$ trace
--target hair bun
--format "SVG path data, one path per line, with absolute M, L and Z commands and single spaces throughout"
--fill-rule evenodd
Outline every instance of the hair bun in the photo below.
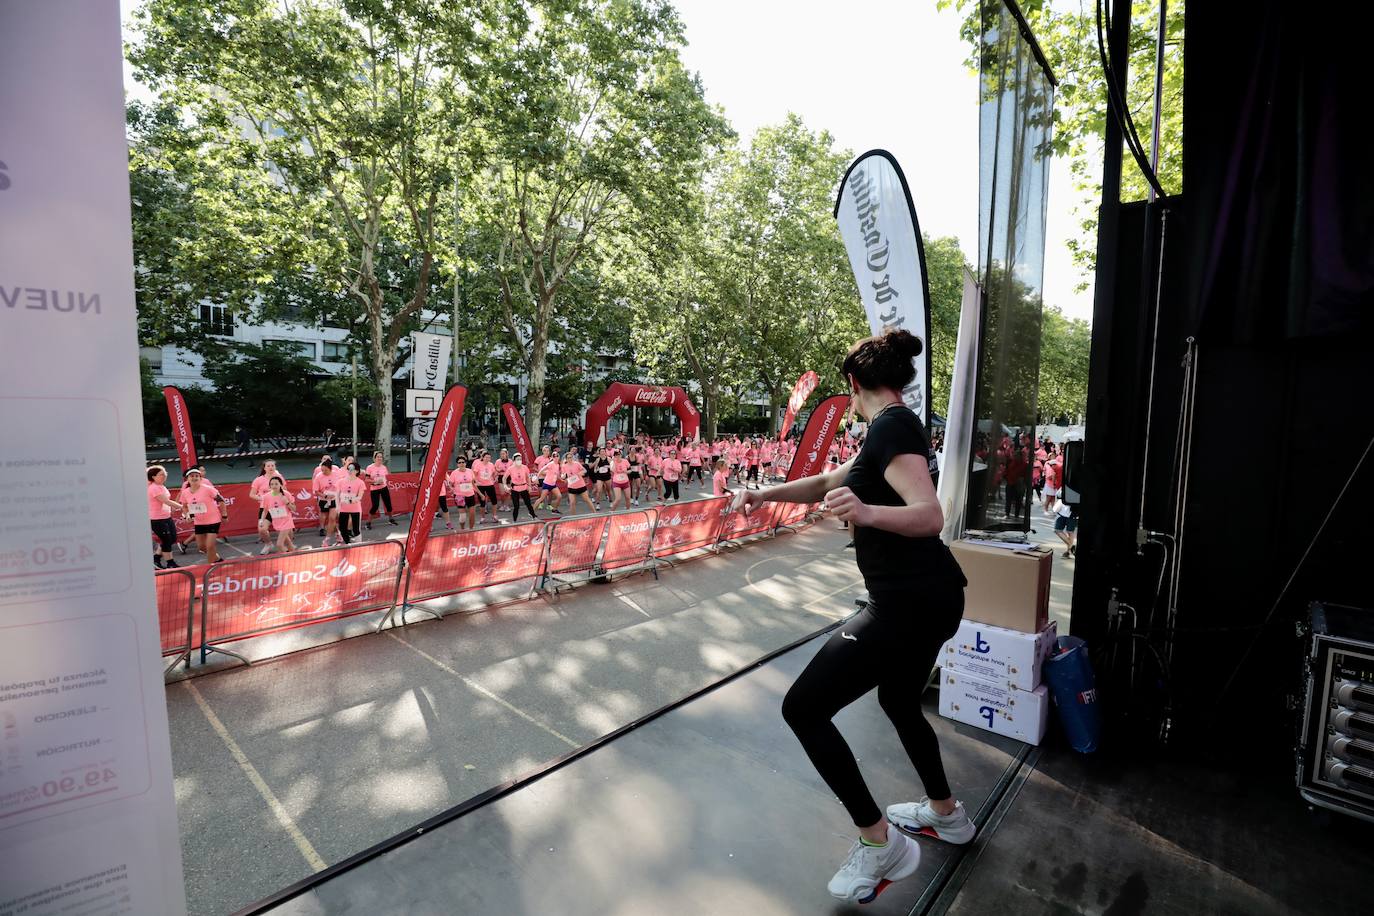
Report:
M 889 328 L 879 339 L 884 347 L 908 359 L 913 359 L 923 353 L 923 345 L 922 340 L 903 328 Z

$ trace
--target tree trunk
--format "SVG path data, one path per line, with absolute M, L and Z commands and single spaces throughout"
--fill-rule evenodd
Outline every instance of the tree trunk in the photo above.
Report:
M 389 462 L 391 456 L 392 414 L 393 391 L 392 386 L 395 364 L 395 353 L 385 347 L 385 336 L 380 308 L 373 308 L 371 316 L 372 369 L 377 390 L 375 399 L 376 419 L 375 449 L 383 452 L 384 461 Z
M 546 366 L 548 343 L 548 335 L 547 326 L 537 324 L 533 331 L 533 337 L 529 351 L 529 383 L 526 400 L 525 417 L 528 432 L 537 446 L 542 440 L 542 400 L 544 395 L 546 382 Z

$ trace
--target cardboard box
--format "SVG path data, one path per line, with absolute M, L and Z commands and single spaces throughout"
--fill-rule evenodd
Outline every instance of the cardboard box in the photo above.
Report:
M 939 711 L 942 716 L 1035 745 L 1042 741 L 1047 728 L 1050 700 L 1047 687 L 1041 685 L 1031 692 L 1007 687 L 950 669 L 942 669 L 940 690 Z
M 968 582 L 965 595 L 965 616 L 992 625 L 1028 633 L 1040 633 L 1047 626 L 1052 554 L 1051 548 L 1031 545 L 1015 550 L 981 545 L 967 540 L 958 540 L 950 547 Z
M 965 619 L 952 639 L 946 643 L 940 656 L 941 666 L 1010 687 L 1030 691 L 1040 685 L 1042 663 L 1052 650 L 1057 638 L 1057 624 L 1051 621 L 1040 633 L 1032 634 L 989 625 L 978 621 Z

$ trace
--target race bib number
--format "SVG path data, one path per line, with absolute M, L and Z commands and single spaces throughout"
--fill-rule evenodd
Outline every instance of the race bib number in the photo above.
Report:
M 327 490 L 322 493 L 324 499 L 328 501 L 332 501 L 336 499 L 338 494 L 336 490 Z
M 283 518 L 287 516 L 287 512 L 286 507 L 276 506 L 269 509 L 269 513 L 272 518 Z
M 189 503 L 187 507 L 188 514 L 193 517 L 203 514 L 207 511 L 207 507 L 203 504 L 197 503 Z

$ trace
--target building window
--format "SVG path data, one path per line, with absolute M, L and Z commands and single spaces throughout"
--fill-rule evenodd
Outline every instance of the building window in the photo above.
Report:
M 326 362 L 341 363 L 349 362 L 351 358 L 350 345 L 346 342 L 339 342 L 323 341 L 322 361 Z
M 200 318 L 204 332 L 210 335 L 219 336 L 232 336 L 234 328 L 232 315 L 227 306 L 219 305 L 201 304 L 200 309 Z
M 163 367 L 163 351 L 161 347 L 144 346 L 140 348 L 140 358 L 149 365 L 154 372 L 161 372 Z
M 295 354 L 311 360 L 316 359 L 316 350 L 314 342 L 279 339 L 264 339 L 264 344 L 277 345 L 287 349 Z

